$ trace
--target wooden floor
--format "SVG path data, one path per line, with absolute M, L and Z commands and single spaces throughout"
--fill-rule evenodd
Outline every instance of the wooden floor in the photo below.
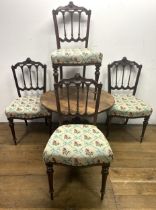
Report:
M 16 146 L 13 145 L 12 137 L 7 123 L 1 123 L 0 126 L 0 210 L 13 209 L 45 210 L 56 209 L 90 209 L 125 210 L 156 209 L 156 126 L 149 126 L 146 132 L 144 141 L 141 145 L 138 140 L 140 135 L 141 130 L 141 126 L 112 126 L 110 137 L 109 136 L 110 143 L 114 153 L 114 159 L 112 163 L 110 173 L 107 184 L 105 197 L 103 201 L 100 201 L 100 197 L 101 171 L 100 167 L 95 167 L 76 170 L 72 171 L 65 167 L 58 166 L 54 168 L 55 172 L 54 179 L 55 181 L 54 186 L 55 194 L 54 201 L 51 202 L 48 191 L 48 185 L 45 166 L 42 160 L 42 153 L 48 139 L 48 128 L 43 124 L 31 124 L 27 127 L 23 124 L 16 124 L 16 131 L 18 139 L 21 142 Z

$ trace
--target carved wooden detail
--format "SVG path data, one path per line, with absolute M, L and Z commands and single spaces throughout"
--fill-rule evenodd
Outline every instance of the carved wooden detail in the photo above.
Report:
M 142 65 L 140 65 L 134 61 L 127 60 L 126 56 L 125 58 L 124 56 L 122 59 L 118 61 L 114 61 L 114 62 L 108 65 L 108 91 L 111 93 L 112 90 L 131 90 L 133 91 L 133 95 L 135 95 L 139 79 L 140 74 L 142 67 Z M 113 86 L 112 82 L 112 75 L 114 75 L 115 83 Z M 134 79 L 132 78 L 132 73 L 134 72 L 134 70 L 136 75 Z M 130 85 L 130 81 L 133 79 L 133 85 Z M 119 80 L 119 76 L 120 78 L 120 83 Z
M 28 57 L 25 61 L 16 63 L 16 64 L 11 66 L 13 73 L 17 90 L 19 98 L 21 95 L 21 91 L 40 90 L 42 90 L 44 93 L 46 90 L 46 65 L 42 64 L 43 63 L 33 61 L 29 58 Z M 43 80 L 42 85 L 39 85 L 39 80 L 40 74 L 42 74 L 42 78 Z M 20 86 L 21 84 L 19 81 L 17 75 L 20 74 L 21 74 L 21 78 L 20 82 L 22 82 L 22 86 Z M 33 83 L 33 79 L 32 77 L 35 73 L 35 84 Z
M 94 119 L 94 124 L 96 123 L 99 106 L 102 84 L 96 82 L 96 81 L 92 79 L 88 79 L 81 77 L 78 73 L 72 78 L 68 79 L 64 79 L 54 85 L 56 98 L 57 109 L 60 117 L 59 118 L 65 117 L 69 117 L 73 116 L 77 117 L 88 116 L 89 118 L 90 114 Z M 66 93 L 67 107 L 66 111 L 64 113 L 64 107 L 62 110 L 62 104 L 60 100 L 61 98 L 62 87 L 64 87 Z M 94 103 L 94 107 L 92 112 L 91 114 L 88 110 L 89 102 L 88 94 L 89 96 L 90 89 L 92 86 L 92 99 Z M 86 90 L 83 98 L 84 102 L 83 106 L 80 107 L 80 100 L 81 102 L 80 96 L 81 92 L 84 92 L 84 89 L 82 89 L 82 85 L 84 86 L 85 90 Z M 71 99 L 70 88 L 74 88 L 74 102 L 73 100 L 73 96 Z
M 72 41 L 76 42 L 81 41 L 81 42 L 85 42 L 85 47 L 88 47 L 88 43 L 89 33 L 90 22 L 91 10 L 87 10 L 86 8 L 77 6 L 72 2 L 69 2 L 69 4 L 65 6 L 61 6 L 57 8 L 58 9 L 52 11 L 54 23 L 55 30 L 56 36 L 57 46 L 58 50 L 61 46 L 61 42 L 72 42 Z M 87 24 L 86 31 L 86 35 L 83 37 L 81 37 L 81 21 L 83 17 L 81 16 L 86 15 L 87 17 L 86 26 Z M 77 18 L 78 24 L 77 22 L 78 30 L 77 37 L 74 37 L 74 24 L 75 26 L 74 20 L 74 16 L 78 16 L 78 20 Z M 60 37 L 59 28 L 60 27 L 59 24 L 61 21 L 63 24 L 63 37 Z M 69 22 L 70 20 L 70 29 L 71 33 L 69 37 L 67 35 L 67 25 Z M 59 20 L 58 19 L 58 14 L 61 16 Z M 68 18 L 68 23 L 67 21 Z

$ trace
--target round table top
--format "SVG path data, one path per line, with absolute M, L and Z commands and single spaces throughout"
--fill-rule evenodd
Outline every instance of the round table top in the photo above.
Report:
M 42 94 L 41 97 L 41 104 L 50 111 L 55 112 L 57 112 L 56 100 L 55 96 L 55 92 L 53 89 L 52 91 L 48 91 Z M 112 107 L 115 101 L 112 95 L 103 90 L 102 89 L 100 100 L 98 113 L 104 112 L 105 111 Z M 60 97 L 61 109 L 64 109 L 64 111 L 68 110 L 68 106 L 67 95 L 65 89 L 66 88 L 62 88 L 60 92 Z M 88 100 L 88 109 L 90 113 L 94 112 L 95 108 L 94 91 L 93 89 L 90 93 L 89 91 Z M 71 88 L 70 91 L 70 100 L 72 104 L 73 107 L 76 106 L 77 101 L 76 98 L 76 94 L 75 90 Z M 85 99 L 86 97 L 84 89 L 79 93 L 79 107 L 84 107 Z

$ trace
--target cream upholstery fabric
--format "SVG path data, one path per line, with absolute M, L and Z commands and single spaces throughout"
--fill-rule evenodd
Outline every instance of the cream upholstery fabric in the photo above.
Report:
M 97 127 L 92 125 L 75 124 L 71 124 L 69 125 L 64 125 L 57 128 L 50 138 L 45 148 L 43 155 L 44 161 L 47 163 L 51 162 L 54 163 L 59 163 L 67 165 L 78 166 L 83 166 L 96 164 L 101 163 L 110 163 L 113 157 L 113 154 L 109 144 L 107 140 L 103 134 Z
M 141 100 L 132 95 L 116 94 L 114 95 L 113 95 L 115 100 L 115 104 L 113 106 L 110 110 L 109 115 L 115 116 L 132 117 L 139 117 L 150 116 L 152 112 L 152 108 Z
M 53 65 L 54 64 L 92 64 L 101 63 L 102 61 L 102 57 L 103 57 L 102 53 L 98 52 L 95 51 L 87 48 L 75 48 L 71 49 L 66 48 L 62 48 L 54 51 L 51 56 Z
M 45 108 L 41 106 L 40 101 L 40 97 L 34 96 L 27 96 L 23 97 L 20 97 L 16 99 L 7 107 L 5 111 L 7 118 L 13 117 L 14 118 L 25 118 L 29 119 L 39 117 L 49 116 L 50 114 Z

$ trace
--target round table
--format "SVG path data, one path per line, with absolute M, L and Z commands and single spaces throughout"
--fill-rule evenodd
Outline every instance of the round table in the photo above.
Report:
M 42 94 L 41 97 L 41 104 L 50 111 L 55 112 L 57 112 L 56 100 L 55 96 L 55 92 L 53 89 L 52 91 L 48 91 Z M 104 112 L 105 111 L 112 107 L 115 101 L 112 95 L 103 90 L 102 89 L 100 100 L 98 113 Z M 68 109 L 68 104 L 66 90 L 65 88 L 61 88 L 60 93 L 60 98 L 61 108 L 63 112 L 66 112 Z M 89 92 L 88 99 L 88 110 L 87 110 L 90 114 L 94 112 L 95 104 L 94 95 L 95 97 L 94 90 L 93 88 L 91 92 Z M 85 88 L 80 92 L 79 99 L 79 105 L 80 109 L 83 109 L 85 102 L 86 95 L 84 94 L 86 93 Z M 70 99 L 72 106 L 72 107 L 76 107 L 77 100 L 76 99 L 76 92 L 74 89 L 70 88 Z

